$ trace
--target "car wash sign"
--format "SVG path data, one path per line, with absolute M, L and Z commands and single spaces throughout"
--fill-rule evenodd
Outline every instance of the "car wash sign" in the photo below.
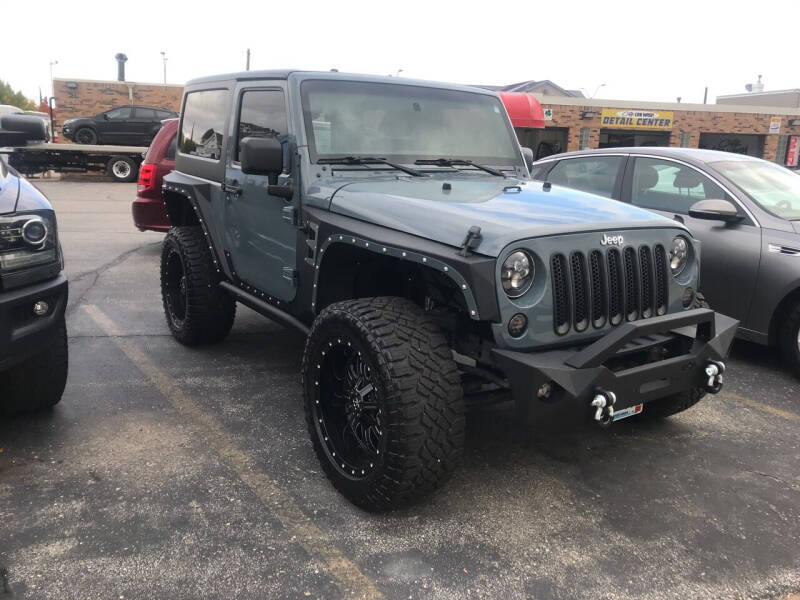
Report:
M 601 115 L 601 126 L 605 128 L 631 129 L 642 130 L 671 130 L 673 125 L 673 112 L 669 111 L 650 111 L 618 109 L 603 109 Z

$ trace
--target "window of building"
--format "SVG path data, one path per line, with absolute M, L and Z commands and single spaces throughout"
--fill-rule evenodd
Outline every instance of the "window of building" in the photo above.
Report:
M 631 203 L 646 208 L 675 213 L 688 214 L 690 207 L 698 201 L 706 199 L 726 199 L 726 194 L 718 185 L 694 168 L 665 159 L 637 158 L 634 164 L 632 182 Z
M 180 152 L 214 160 L 221 159 L 224 137 L 224 131 L 227 113 L 227 102 L 229 94 L 227 90 L 220 89 L 216 90 L 207 90 L 189 93 L 186 98 L 179 143 Z
M 243 93 L 241 103 L 237 130 L 238 132 L 236 154 L 235 161 L 239 159 L 241 141 L 246 137 L 277 137 L 287 133 L 287 117 L 283 90 L 250 90 Z
M 607 197 L 612 197 L 618 173 L 623 160 L 622 156 L 592 156 L 564 160 L 560 161 L 548 174 L 547 180 L 554 184 L 589 192 Z

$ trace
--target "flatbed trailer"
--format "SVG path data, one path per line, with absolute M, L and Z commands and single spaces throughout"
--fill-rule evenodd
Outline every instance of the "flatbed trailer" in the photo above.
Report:
M 106 172 L 114 181 L 129 182 L 136 181 L 140 165 L 148 148 L 132 146 L 98 145 L 55 143 L 40 143 L 21 146 L 0 147 L 0 153 L 8 155 L 8 163 L 21 173 L 31 175 L 51 171 L 62 172 L 82 172 L 95 171 Z

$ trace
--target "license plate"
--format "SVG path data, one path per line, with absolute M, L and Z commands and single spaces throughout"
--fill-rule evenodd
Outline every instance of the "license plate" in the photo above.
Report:
M 643 404 L 641 403 L 615 412 L 613 417 L 613 421 L 617 421 L 641 413 L 643 409 Z

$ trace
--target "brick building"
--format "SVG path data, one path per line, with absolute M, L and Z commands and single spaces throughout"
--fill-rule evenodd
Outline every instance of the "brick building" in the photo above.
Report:
M 183 86 L 125 81 L 105 81 L 58 78 L 53 81 L 57 110 L 56 129 L 60 130 L 61 123 L 67 119 L 91 116 L 120 105 L 133 104 L 163 108 L 179 111 L 182 97 Z
M 545 109 L 546 126 L 544 130 L 518 130 L 520 142 L 543 155 L 550 151 L 572 151 L 587 148 L 600 148 L 630 146 L 664 146 L 705 148 L 739 152 L 783 164 L 787 164 L 787 151 L 794 136 L 800 136 L 800 108 L 706 104 L 660 103 L 547 96 L 533 94 Z

